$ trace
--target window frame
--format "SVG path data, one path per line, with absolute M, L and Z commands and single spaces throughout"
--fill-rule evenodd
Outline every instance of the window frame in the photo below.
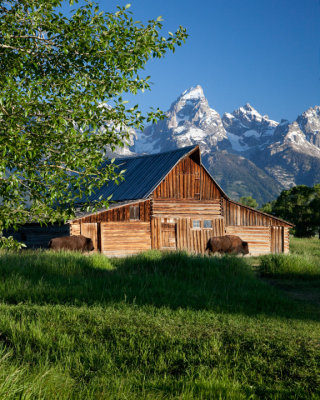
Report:
M 137 205 L 130 205 L 129 208 L 129 220 L 132 221 L 139 221 L 140 219 L 140 209 L 139 204 Z
M 213 228 L 213 224 L 212 220 L 206 219 L 204 220 L 203 221 L 203 229 L 211 229 Z M 210 224 L 210 226 L 205 226 L 206 222 L 209 222 Z
M 193 221 L 192 219 L 192 229 L 197 230 L 201 230 L 201 220 L 198 220 L 194 219 Z M 194 226 L 195 221 L 197 223 L 198 221 L 199 225 L 200 226 Z

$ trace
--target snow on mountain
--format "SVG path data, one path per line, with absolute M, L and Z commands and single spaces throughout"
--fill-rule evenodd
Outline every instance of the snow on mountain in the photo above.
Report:
M 301 130 L 298 122 L 282 121 L 277 127 L 274 132 L 271 143 L 255 153 L 251 159 L 261 168 L 268 172 L 269 175 L 273 177 L 286 189 L 298 184 L 304 184 L 312 186 L 319 181 L 320 173 L 320 149 L 309 141 L 305 133 Z
M 305 134 L 308 141 L 316 146 L 320 149 L 320 106 L 315 106 L 314 108 L 310 108 L 303 113 L 297 118 L 297 122 L 300 128 Z
M 239 108 L 231 113 L 225 113 L 222 118 L 222 121 L 225 129 L 233 151 L 237 153 L 246 151 L 256 146 L 260 146 L 270 141 L 270 137 L 273 135 L 274 131 L 278 124 L 276 121 L 270 120 L 267 114 L 263 116 L 248 103 L 244 106 Z
M 144 132 L 139 135 L 134 147 L 134 151 L 152 153 L 195 144 L 199 144 L 204 155 L 209 152 L 222 141 L 227 141 L 227 136 L 219 114 L 214 109 L 210 108 L 207 100 L 204 95 L 202 87 L 198 85 L 182 93 L 178 99 L 172 104 L 166 115 L 166 119 L 146 128 Z
M 269 201 L 283 188 L 289 188 L 294 185 L 300 184 L 313 185 L 320 182 L 320 106 L 316 106 L 305 111 L 293 122 L 283 120 L 279 123 L 260 113 L 248 103 L 230 113 L 225 113 L 222 117 L 213 109 L 209 105 L 202 88 L 198 85 L 182 93 L 166 113 L 166 119 L 147 127 L 144 132 L 138 134 L 132 150 L 137 153 L 152 153 L 164 151 L 195 144 L 200 144 L 203 157 L 203 161 L 214 177 L 234 196 L 248 195 L 253 194 L 262 201 Z M 218 166 L 217 161 L 224 164 Z

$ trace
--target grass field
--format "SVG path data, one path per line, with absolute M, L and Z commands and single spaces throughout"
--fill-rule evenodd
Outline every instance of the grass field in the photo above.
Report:
M 99 255 L 87 256 L 67 253 L 27 252 L 19 254 L 0 254 L 0 399 L 274 399 L 320 399 L 320 308 L 307 298 L 296 298 L 284 285 L 320 288 L 320 240 L 292 240 L 292 255 L 262 258 L 258 270 L 250 266 L 250 259 L 233 257 L 198 257 L 180 253 L 149 252 L 135 257 L 111 260 Z M 301 260 L 302 272 L 297 269 L 299 262 L 294 260 Z M 281 265 L 282 271 L 275 269 L 275 265 Z

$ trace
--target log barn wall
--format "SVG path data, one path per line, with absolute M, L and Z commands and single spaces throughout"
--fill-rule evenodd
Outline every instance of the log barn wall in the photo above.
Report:
M 95 251 L 99 251 L 109 256 L 116 256 L 133 254 L 150 249 L 151 245 L 150 220 L 150 200 L 144 201 L 130 202 L 130 204 L 115 206 L 111 209 L 94 214 L 82 217 L 72 221 L 70 225 L 70 235 L 77 235 L 81 234 L 92 239 L 95 247 Z M 139 213 L 139 220 L 133 220 L 130 217 L 130 207 L 138 207 Z
M 228 199 L 222 199 L 222 212 L 225 218 L 226 228 L 226 234 L 231 234 L 239 236 L 243 240 L 248 242 L 249 248 L 250 255 L 259 255 L 271 253 L 289 252 L 289 226 L 286 222 L 262 212 L 255 210 L 232 201 Z
M 211 217 L 201 218 L 197 217 L 178 217 L 174 218 L 152 217 L 151 222 L 151 247 L 155 249 L 170 250 L 186 250 L 195 253 L 204 253 L 209 238 L 213 236 L 220 236 L 224 235 L 225 230 L 223 218 L 219 217 L 215 218 Z M 206 227 L 204 223 L 206 221 L 211 221 L 211 228 Z M 193 222 L 195 221 L 199 222 L 199 227 L 194 227 Z
M 254 256 L 259 255 L 266 254 L 270 253 L 271 243 L 271 236 L 270 227 L 262 226 L 228 226 L 226 229 L 226 234 L 239 236 L 242 240 L 248 242 L 249 253 Z
M 248 241 L 250 254 L 255 255 L 289 251 L 289 224 L 281 220 L 230 200 L 224 193 L 201 164 L 199 148 L 179 161 L 155 187 L 147 197 L 143 199 L 113 206 L 108 210 L 85 216 L 72 221 L 70 229 L 72 235 L 83 234 L 92 238 L 97 249 L 107 255 L 114 256 L 134 254 L 151 248 L 167 250 L 185 250 L 195 253 L 204 253 L 208 241 L 210 237 L 230 234 L 240 236 L 243 241 Z M 138 219 L 132 220 L 130 213 L 131 207 L 138 207 L 139 213 Z
M 109 222 L 101 223 L 101 252 L 109 256 L 121 256 L 134 254 L 151 249 L 151 243 L 150 222 L 135 222 Z

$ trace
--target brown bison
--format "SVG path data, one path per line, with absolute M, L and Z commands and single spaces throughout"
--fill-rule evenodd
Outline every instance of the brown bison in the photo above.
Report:
M 238 254 L 242 253 L 243 255 L 249 253 L 248 242 L 242 241 L 240 237 L 233 235 L 224 235 L 226 236 L 213 237 L 209 239 L 207 245 L 206 249 L 211 253 L 219 252 L 220 253 Z
M 94 250 L 94 248 L 93 243 L 91 238 L 88 238 L 82 235 L 77 235 L 79 236 L 71 236 L 59 237 L 51 239 L 48 244 L 48 248 L 54 250 L 63 250 L 84 251 L 90 251 Z

